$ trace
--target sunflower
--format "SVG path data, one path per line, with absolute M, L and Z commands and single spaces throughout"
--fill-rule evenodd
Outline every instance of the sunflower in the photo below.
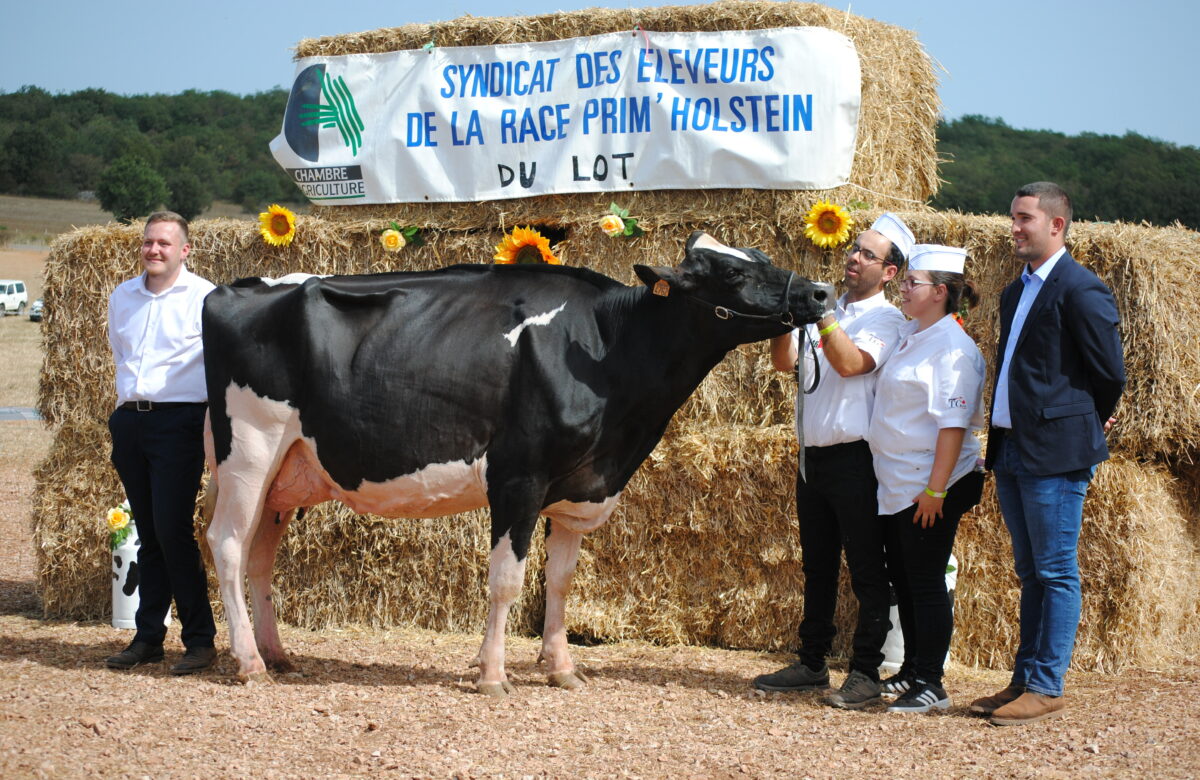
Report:
M 551 251 L 548 239 L 532 228 L 515 227 L 511 233 L 504 236 L 503 240 L 496 247 L 496 253 L 493 259 L 497 264 L 519 264 L 534 263 L 561 264 L 560 260 Z
M 383 231 L 380 237 L 380 241 L 385 250 L 391 252 L 395 252 L 403 249 L 407 242 L 404 236 L 399 230 L 393 229 L 388 229 Z
M 259 218 L 261 235 L 268 244 L 275 246 L 281 246 L 290 244 L 295 236 L 296 222 L 295 214 L 286 208 L 273 203 L 266 212 L 260 213 Z
M 854 221 L 842 207 L 828 201 L 818 201 L 805 216 L 806 229 L 804 234 L 818 246 L 825 248 L 838 246 L 847 240 Z

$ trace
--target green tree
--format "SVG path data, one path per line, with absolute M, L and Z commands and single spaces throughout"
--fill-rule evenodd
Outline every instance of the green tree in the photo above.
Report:
M 200 178 L 195 173 L 185 169 L 176 169 L 167 174 L 166 182 L 170 195 L 167 201 L 168 208 L 180 214 L 186 219 L 191 220 L 197 217 L 212 204 L 212 194 L 205 188 Z
M 101 207 L 112 214 L 121 223 L 128 224 L 132 219 L 149 214 L 167 200 L 169 193 L 165 180 L 147 163 L 138 157 L 123 157 L 108 167 L 100 177 L 96 191 Z
M 279 199 L 281 189 L 276 178 L 264 170 L 254 170 L 241 178 L 234 190 L 234 198 L 246 212 L 253 213 L 261 211 L 266 205 Z

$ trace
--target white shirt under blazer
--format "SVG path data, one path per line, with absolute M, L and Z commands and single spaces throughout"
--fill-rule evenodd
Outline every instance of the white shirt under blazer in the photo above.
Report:
M 156 295 L 146 289 L 144 273 L 119 285 L 110 296 L 108 314 L 109 341 L 115 361 L 117 399 L 118 405 L 129 401 L 146 400 L 157 402 L 203 402 L 207 400 L 201 336 L 201 317 L 203 300 L 216 286 L 182 267 L 174 286 Z
M 981 351 L 952 316 L 946 316 L 919 333 L 917 321 L 909 321 L 902 330 L 900 344 L 880 371 L 868 438 L 878 482 L 878 512 L 886 516 L 905 510 L 928 485 L 934 460 L 936 443 L 940 428 L 967 428 L 962 450 L 951 474 L 947 487 L 974 469 L 981 447 L 974 433 L 983 427 L 982 394 L 986 368 Z
M 803 399 L 803 436 L 800 427 L 800 415 L 796 421 L 798 438 L 807 446 L 823 447 L 863 440 L 867 434 L 872 412 L 878 372 L 898 343 L 900 331 L 906 321 L 903 314 L 881 293 L 856 303 L 848 303 L 845 295 L 839 298 L 834 312 L 840 327 L 857 347 L 871 356 L 877 366 L 872 372 L 844 378 L 831 367 L 820 346 L 816 350 L 820 368 L 820 381 L 814 392 Z M 811 352 L 800 347 L 798 330 L 794 330 L 792 336 L 797 352 L 805 362 L 805 380 L 808 385 L 814 380 L 815 368 Z M 817 325 L 811 324 L 806 327 L 813 344 L 820 344 Z

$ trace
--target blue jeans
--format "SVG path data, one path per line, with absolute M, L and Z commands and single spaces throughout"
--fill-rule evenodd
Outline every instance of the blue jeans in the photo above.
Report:
M 1095 467 L 1047 476 L 1034 475 L 1025 468 L 1014 440 L 1006 436 L 993 466 L 998 500 L 1012 541 L 1015 569 L 1021 583 L 1019 643 L 1011 682 L 1033 692 L 1050 696 L 1062 696 L 1065 674 L 1070 662 L 1081 611 L 1081 592 L 1077 556 L 1084 498 Z

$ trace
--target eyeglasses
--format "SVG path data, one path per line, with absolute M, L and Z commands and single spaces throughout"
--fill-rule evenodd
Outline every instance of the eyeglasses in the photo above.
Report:
M 868 264 L 872 264 L 878 262 L 885 262 L 885 259 L 877 256 L 871 250 L 863 248 L 859 244 L 855 243 L 847 250 L 846 255 L 847 258 L 857 254 Z
M 919 280 L 909 277 L 907 277 L 899 282 L 898 286 L 901 291 L 910 291 L 915 287 L 919 285 L 925 285 L 936 286 L 937 282 Z

